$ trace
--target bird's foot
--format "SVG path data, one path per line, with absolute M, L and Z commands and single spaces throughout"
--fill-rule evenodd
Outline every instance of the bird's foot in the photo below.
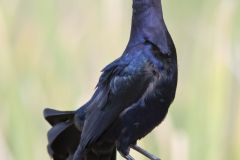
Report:
M 132 145 L 131 148 L 142 154 L 147 157 L 151 160 L 159 160 L 161 159 L 152 154 L 148 152 L 140 147 L 136 145 Z
M 129 153 L 130 148 L 127 148 L 127 150 L 118 150 L 121 156 L 125 158 L 127 160 L 135 160 Z M 119 148 L 118 147 L 118 149 L 119 149 Z
M 124 156 L 126 160 L 135 160 L 131 155 L 127 155 L 125 156 Z

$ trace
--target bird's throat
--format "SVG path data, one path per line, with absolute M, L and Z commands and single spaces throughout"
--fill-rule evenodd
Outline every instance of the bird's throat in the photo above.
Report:
M 136 28 L 149 28 L 147 27 L 153 28 L 151 27 L 157 28 L 165 26 L 163 19 L 163 15 L 162 10 L 161 0 L 133 0 L 133 4 L 132 6 L 133 10 L 132 21 L 132 25 L 133 29 Z
M 161 0 L 133 0 L 133 6 L 132 4 L 133 9 L 132 22 L 130 39 L 129 42 L 128 47 L 130 47 L 148 40 L 155 44 L 161 51 L 163 54 L 170 52 L 169 46 L 172 41 L 170 36 L 168 32 L 163 18 L 163 14 L 162 9 Z

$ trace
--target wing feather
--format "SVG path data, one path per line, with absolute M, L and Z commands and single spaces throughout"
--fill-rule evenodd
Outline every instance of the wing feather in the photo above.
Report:
M 149 63 L 146 58 L 140 52 L 133 55 L 136 57 L 123 57 L 120 59 L 118 59 L 104 69 L 99 81 L 97 88 L 89 108 L 90 108 L 87 113 L 86 118 L 83 129 L 80 144 L 80 150 L 84 150 L 90 144 L 96 141 L 106 130 L 114 121 L 124 109 L 132 104 L 138 100 L 144 93 L 150 82 L 152 77 L 147 72 Z

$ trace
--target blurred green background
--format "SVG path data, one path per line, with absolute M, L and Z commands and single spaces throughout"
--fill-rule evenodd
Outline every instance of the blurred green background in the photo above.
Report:
M 131 0 L 0 0 L 0 160 L 43 160 L 50 159 L 46 150 L 47 141 L 46 136 L 47 131 L 50 127 L 43 118 L 42 111 L 46 106 L 64 110 L 73 110 L 85 102 L 92 94 L 102 68 L 122 54 L 129 38 L 131 14 Z M 164 160 L 240 160 L 240 154 L 240 24 L 240 0 L 163 0 L 165 20 L 175 42 L 178 53 L 179 67 L 179 80 L 176 98 L 163 124 L 139 143 L 150 151 L 159 156 Z M 137 159 L 146 160 L 141 155 L 133 153 Z

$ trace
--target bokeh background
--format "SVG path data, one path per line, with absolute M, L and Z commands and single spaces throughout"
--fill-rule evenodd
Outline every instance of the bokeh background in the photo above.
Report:
M 47 131 L 50 127 L 43 118 L 42 111 L 46 106 L 64 110 L 73 110 L 85 102 L 92 94 L 102 68 L 122 54 L 129 38 L 131 14 L 131 0 L 0 0 L 0 160 L 45 160 L 50 159 L 46 150 L 47 141 L 46 136 Z M 141 141 L 140 145 L 159 156 L 164 160 L 240 160 L 240 154 L 240 10 L 240 0 L 163 0 L 165 20 L 175 42 L 178 53 L 179 67 L 179 80 L 176 98 L 163 124 Z M 132 153 L 140 160 L 147 160 L 136 153 Z

